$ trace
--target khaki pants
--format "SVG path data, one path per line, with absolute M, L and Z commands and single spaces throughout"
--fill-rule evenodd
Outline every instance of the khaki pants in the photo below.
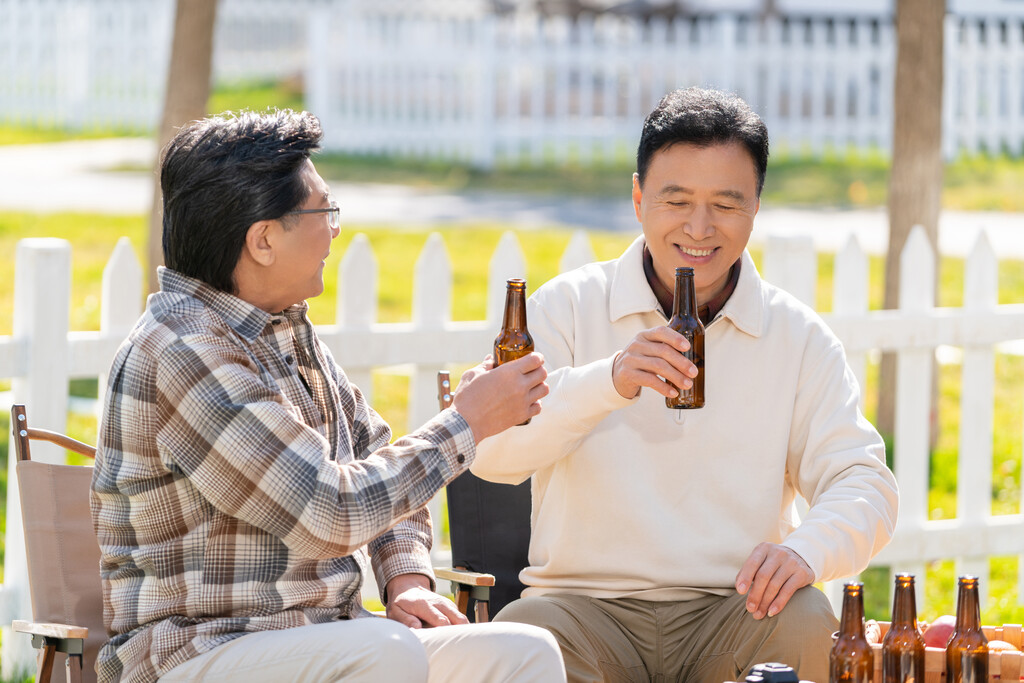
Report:
M 546 627 L 553 633 L 561 646 L 569 683 L 676 681 L 717 683 L 742 680 L 753 664 L 779 661 L 794 667 L 801 679 L 827 683 L 832 632 L 839 626 L 828 600 L 817 588 L 807 587 L 798 591 L 778 616 L 756 620 L 745 611 L 745 597 L 734 593 L 727 597 L 709 596 L 683 602 L 656 602 L 631 599 L 599 599 L 576 595 L 556 594 L 520 599 L 506 606 L 494 619 L 498 622 L 514 621 Z
M 179 665 L 162 677 L 159 681 L 215 681 L 219 683 L 281 683 L 291 681 L 306 683 L 325 683 L 337 681 L 375 683 L 463 682 L 472 683 L 516 681 L 546 683 L 558 683 L 566 680 L 557 644 L 546 630 L 519 624 L 494 624 L 466 625 L 414 630 L 385 618 L 360 618 L 275 631 L 267 631 L 245 635 Z

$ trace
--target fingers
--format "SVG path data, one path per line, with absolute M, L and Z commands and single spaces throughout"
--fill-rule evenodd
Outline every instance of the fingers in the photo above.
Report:
M 756 547 L 737 575 L 736 584 L 736 591 L 747 596 L 746 609 L 756 619 L 774 616 L 782 610 L 796 591 L 813 582 L 813 574 L 808 566 L 796 552 L 786 547 L 767 543 L 763 543 Z
M 398 622 L 410 628 L 415 629 L 421 628 L 423 625 L 420 619 L 406 612 L 400 606 L 393 604 L 389 604 L 386 609 L 386 614 L 387 618 Z
M 690 349 L 689 343 L 683 336 L 667 327 L 662 326 L 640 332 L 616 358 L 613 364 L 613 381 L 620 394 L 627 398 L 635 397 L 642 387 L 647 387 L 664 396 L 671 398 L 678 395 L 678 390 L 667 384 L 665 380 L 682 389 L 692 388 L 692 380 L 698 373 L 696 366 L 682 354 Z
M 460 613 L 454 603 L 442 596 L 425 589 L 417 588 L 405 592 L 397 596 L 387 607 L 387 617 L 412 628 L 433 627 L 468 623 L 468 619 Z

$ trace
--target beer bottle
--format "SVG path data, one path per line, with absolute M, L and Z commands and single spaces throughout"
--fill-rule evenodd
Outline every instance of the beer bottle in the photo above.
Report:
M 681 334 L 690 342 L 690 349 L 684 354 L 698 369 L 698 375 L 694 378 L 692 388 L 684 390 L 670 383 L 680 394 L 674 398 L 666 397 L 667 408 L 684 409 L 693 409 L 702 408 L 705 403 L 704 387 L 705 383 L 704 360 L 704 347 L 705 329 L 698 317 L 693 275 L 693 269 L 688 267 L 677 267 L 675 271 L 675 284 L 672 316 L 667 326 Z
M 923 683 L 925 675 L 925 643 L 918 629 L 916 610 L 915 583 L 914 575 L 906 573 L 896 574 L 891 626 L 882 642 L 882 671 L 883 683 Z
M 506 298 L 502 328 L 495 339 L 493 349 L 494 367 L 515 360 L 531 353 L 534 349 L 534 343 L 527 327 L 526 300 L 526 281 L 519 278 L 507 279 Z M 529 418 L 519 426 L 529 424 Z
M 960 576 L 958 582 L 958 593 L 955 628 L 946 649 L 946 683 L 988 683 L 988 642 L 980 624 L 980 605 L 978 587 L 978 576 Z
M 874 666 L 874 659 L 871 647 L 866 638 L 864 624 L 863 593 L 863 584 L 858 582 L 849 582 L 844 585 L 844 590 L 840 626 L 837 637 L 830 654 L 830 683 L 870 683 Z

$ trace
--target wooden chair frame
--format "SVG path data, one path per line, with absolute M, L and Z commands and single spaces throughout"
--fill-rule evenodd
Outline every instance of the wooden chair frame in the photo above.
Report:
M 15 632 L 31 634 L 33 647 L 38 649 L 36 679 L 37 683 L 48 683 L 51 679 L 56 653 L 61 652 L 67 654 L 66 666 L 66 680 L 70 683 L 80 683 L 82 679 L 83 657 L 88 628 L 82 626 L 14 620 L 12 626 Z M 30 440 L 46 441 L 90 458 L 95 458 L 96 448 L 59 433 L 43 429 L 29 428 L 25 406 L 17 404 L 12 406 L 11 417 L 14 451 L 19 462 L 30 461 Z

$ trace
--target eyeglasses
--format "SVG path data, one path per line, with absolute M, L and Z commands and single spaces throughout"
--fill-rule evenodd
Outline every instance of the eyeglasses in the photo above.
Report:
M 327 213 L 329 226 L 335 230 L 340 229 L 340 208 L 336 201 L 331 200 L 328 208 L 297 210 L 287 212 L 283 215 L 323 213 Z

